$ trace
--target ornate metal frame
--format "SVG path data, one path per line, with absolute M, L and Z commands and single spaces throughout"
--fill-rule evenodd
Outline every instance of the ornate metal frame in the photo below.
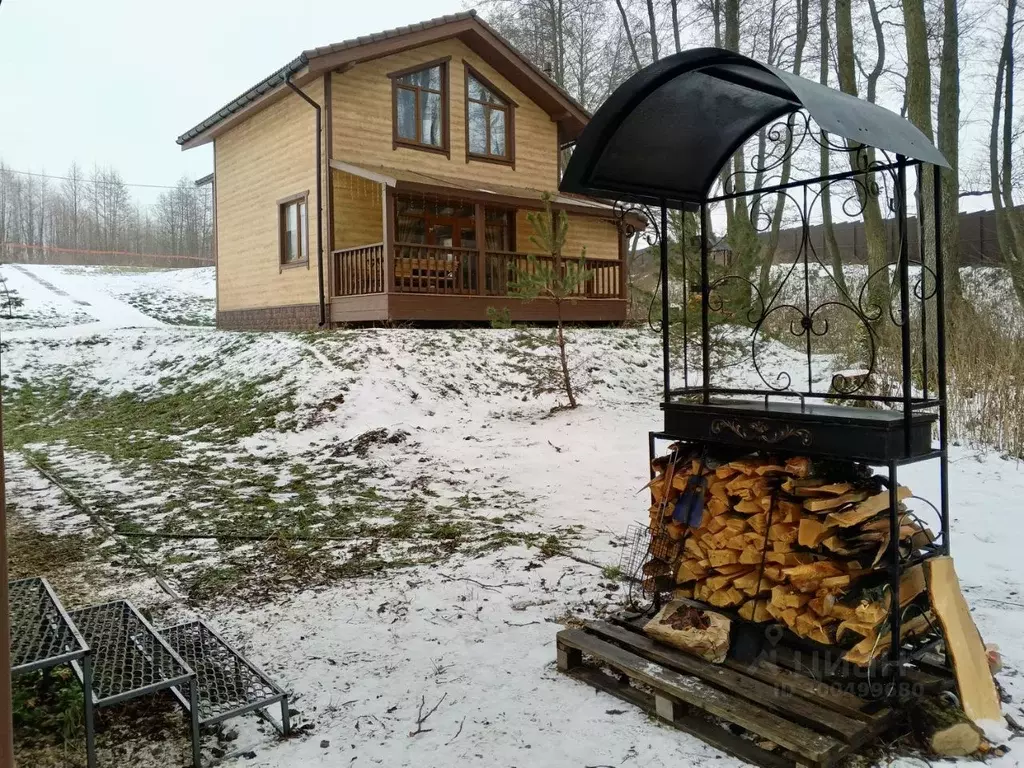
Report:
M 771 417 L 775 398 L 798 399 L 801 414 L 807 401 L 829 401 L 855 406 L 869 405 L 902 414 L 903 449 L 884 462 L 889 486 L 897 486 L 899 466 L 923 460 L 938 461 L 941 497 L 938 506 L 924 502 L 935 513 L 941 532 L 919 551 L 901 552 L 898 529 L 909 513 L 901 511 L 894 494 L 890 509 L 889 588 L 898 595 L 902 571 L 932 556 L 949 553 L 949 536 L 944 292 L 940 211 L 941 168 L 933 165 L 932 190 L 924 189 L 921 161 L 831 137 L 814 125 L 805 111 L 794 111 L 763 129 L 759 138 L 766 150 L 746 166 L 723 176 L 721 194 L 706 193 L 702 202 L 686 209 L 698 212 L 700 226 L 700 275 L 692 278 L 701 298 L 699 381 L 691 382 L 690 341 L 685 308 L 677 321 L 671 315 L 668 265 L 667 200 L 657 213 L 646 206 L 619 206 L 618 210 L 644 214 L 653 225 L 647 238 L 660 244 L 661 325 L 666 413 L 675 403 L 723 408 L 738 397 L 764 398 L 764 412 Z M 787 211 L 795 211 L 800 233 L 798 251 L 779 281 L 765 290 L 751 274 L 711 274 L 710 208 L 719 203 L 748 204 L 754 233 L 767 233 Z M 850 290 L 835 275 L 810 238 L 811 221 L 825 191 L 837 193 L 841 210 L 849 217 L 863 216 L 870 198 L 883 198 L 895 236 L 886 264 L 869 269 L 859 290 Z M 814 454 L 818 449 L 804 423 L 717 414 L 708 423 L 706 439 Z M 749 356 L 762 386 L 746 388 L 715 385 L 710 351 L 712 317 L 731 314 L 750 329 Z M 855 377 L 838 372 L 823 382 L 814 377 L 816 343 L 846 324 L 851 324 L 864 341 L 864 371 Z M 847 155 L 850 171 L 792 179 L 793 160 L 804 147 Z M 802 339 L 801 370 L 770 370 L 761 353 L 772 329 Z M 888 340 L 898 338 L 899 378 L 878 394 L 864 391 L 868 382 L 876 379 L 884 331 Z M 908 169 L 916 169 L 918 201 L 931 194 L 934 217 L 925 220 L 926 206 L 918 205 L 918 253 L 910 254 Z M 896 691 L 902 663 L 935 645 L 929 641 L 909 647 L 893 642 L 884 670 Z M 911 445 L 912 425 L 929 412 L 938 423 L 938 446 L 925 451 Z M 672 383 L 670 331 L 675 323 L 682 324 L 683 367 L 681 387 Z M 811 288 L 812 272 L 825 277 L 833 295 L 815 302 Z M 929 371 L 929 317 L 935 318 L 935 371 Z M 888 623 L 898 638 L 903 617 L 896 599 Z M 684 296 L 690 293 L 685 241 L 682 247 Z M 914 354 L 920 354 L 921 378 L 915 381 Z M 651 433 L 652 460 L 655 440 L 669 438 L 665 433 Z M 729 288 L 735 286 L 731 297 L 743 297 L 742 305 L 730 305 Z M 930 236 L 934 253 L 925 253 L 926 236 Z M 843 415 L 832 416 L 841 426 Z

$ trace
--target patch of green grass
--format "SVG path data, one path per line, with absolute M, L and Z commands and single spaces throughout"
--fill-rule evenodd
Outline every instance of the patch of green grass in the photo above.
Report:
M 623 574 L 621 569 L 617 566 L 605 566 L 602 570 L 602 575 L 605 580 L 614 582 L 622 579 Z
M 73 446 L 102 453 L 117 461 L 141 460 L 157 463 L 181 455 L 181 438 L 187 434 L 190 441 L 214 444 L 225 444 L 274 426 L 279 413 L 294 409 L 290 396 L 266 397 L 259 390 L 264 381 L 247 381 L 229 385 L 197 384 L 147 397 L 135 392 L 125 392 L 112 396 L 76 389 L 71 376 L 55 382 L 37 381 L 10 388 L 5 393 L 5 443 L 8 448 L 22 448 L 27 444 L 63 441 Z

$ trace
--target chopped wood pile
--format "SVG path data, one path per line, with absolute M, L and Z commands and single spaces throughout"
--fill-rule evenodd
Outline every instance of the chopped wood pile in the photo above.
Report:
M 650 558 L 643 568 L 647 587 L 675 587 L 674 598 L 691 598 L 718 608 L 734 610 L 742 618 L 753 622 L 778 621 L 800 636 L 846 649 L 844 659 L 863 665 L 889 650 L 889 597 L 887 565 L 890 539 L 890 493 L 865 466 L 846 462 L 819 462 L 800 457 L 783 460 L 757 454 L 723 462 L 675 445 L 672 454 L 654 461 L 655 477 L 650 486 L 654 502 L 650 509 L 652 537 Z M 900 515 L 900 550 L 905 554 L 925 546 L 935 537 L 922 524 Z M 904 573 L 899 598 L 904 607 L 925 592 L 924 570 L 918 565 Z M 929 621 L 919 612 L 902 623 L 902 637 L 926 630 Z M 901 485 L 896 492 L 900 510 L 911 492 Z

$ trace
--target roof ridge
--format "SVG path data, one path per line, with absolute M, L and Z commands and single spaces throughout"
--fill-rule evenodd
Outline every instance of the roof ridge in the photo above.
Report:
M 303 51 L 300 55 L 253 86 L 177 138 L 177 144 L 183 145 L 257 100 L 281 84 L 290 75 L 299 71 L 313 59 L 376 42 L 387 40 L 461 21 L 473 20 L 546 84 L 589 119 L 589 113 L 584 106 L 553 79 L 478 15 L 474 8 L 465 11 L 439 16 L 431 19 L 378 32 Z

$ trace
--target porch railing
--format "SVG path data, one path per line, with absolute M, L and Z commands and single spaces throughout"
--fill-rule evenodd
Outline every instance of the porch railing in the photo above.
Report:
M 384 243 L 375 243 L 332 252 L 333 262 L 333 284 L 332 295 L 344 296 L 380 293 L 385 292 Z
M 392 285 L 388 288 L 385 278 L 385 252 L 382 242 L 333 251 L 333 296 L 347 296 L 389 292 L 452 295 L 508 296 L 517 277 L 528 272 L 555 266 L 558 260 L 550 256 L 534 256 L 532 260 L 525 253 L 490 250 L 483 253 L 481 274 L 481 252 L 474 249 L 404 243 L 395 243 L 392 257 Z M 587 258 L 583 266 L 590 272 L 589 279 L 574 292 L 580 298 L 622 298 L 622 261 Z M 579 261 L 563 259 L 563 268 Z
M 394 291 L 401 292 L 444 294 L 477 294 L 478 251 L 474 249 L 404 243 L 396 243 L 394 255 Z

